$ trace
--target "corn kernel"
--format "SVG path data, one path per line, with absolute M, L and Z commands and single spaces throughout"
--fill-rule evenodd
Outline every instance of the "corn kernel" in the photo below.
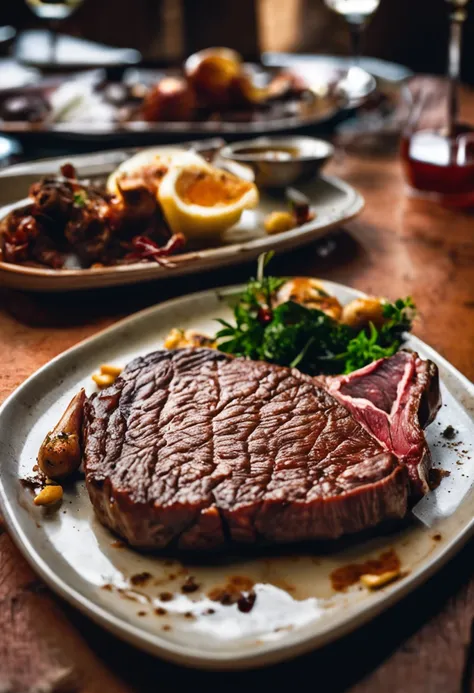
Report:
M 164 346 L 165 349 L 172 349 L 176 348 L 181 345 L 184 339 L 184 335 L 183 330 L 178 330 L 180 329 L 173 328 L 165 339 Z
M 264 227 L 267 234 L 271 235 L 283 232 L 295 228 L 296 224 L 295 217 L 290 212 L 274 211 L 267 216 L 264 221 Z
M 122 367 L 109 364 L 102 364 L 100 367 L 100 373 L 106 375 L 110 375 L 116 377 L 118 377 L 121 373 L 123 369 Z
M 34 504 L 38 506 L 48 506 L 53 505 L 57 503 L 62 499 L 63 495 L 63 488 L 59 485 L 48 485 L 44 487 L 34 499 Z
M 385 572 L 379 575 L 369 574 L 365 574 L 361 576 L 360 581 L 369 589 L 373 590 L 378 589 L 395 580 L 400 576 L 400 571 L 396 570 Z
M 114 383 L 115 379 L 115 376 L 104 374 L 93 374 L 92 378 L 99 388 L 104 388 Z

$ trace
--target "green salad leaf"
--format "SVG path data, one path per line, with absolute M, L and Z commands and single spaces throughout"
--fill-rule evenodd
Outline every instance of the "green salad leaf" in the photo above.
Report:
M 365 329 L 357 330 L 338 322 L 321 311 L 290 301 L 274 306 L 276 292 L 288 279 L 265 276 L 264 270 L 272 255 L 259 257 L 257 277 L 250 280 L 234 306 L 234 324 L 220 319 L 221 328 L 217 333 L 218 349 L 226 353 L 293 367 L 310 374 L 326 374 L 349 373 L 380 358 L 393 355 L 403 343 L 405 333 L 409 331 L 416 311 L 414 303 L 410 297 L 383 305 L 384 324 L 378 328 L 371 322 Z

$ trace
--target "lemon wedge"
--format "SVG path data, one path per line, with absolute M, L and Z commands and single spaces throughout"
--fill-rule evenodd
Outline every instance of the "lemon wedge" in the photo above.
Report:
M 144 184 L 157 191 L 159 184 L 171 165 L 181 165 L 194 164 L 201 165 L 206 163 L 202 157 L 194 152 L 177 147 L 152 147 L 139 152 L 120 164 L 118 168 L 111 173 L 107 181 L 107 191 L 112 194 L 119 194 L 119 183 L 121 178 L 133 179 L 139 184 Z
M 175 160 L 161 181 L 157 196 L 170 229 L 175 233 L 181 232 L 188 238 L 199 239 L 218 235 L 238 222 L 244 210 L 255 207 L 258 203 L 258 191 L 254 184 L 225 171 L 217 169 L 207 163 L 187 163 Z

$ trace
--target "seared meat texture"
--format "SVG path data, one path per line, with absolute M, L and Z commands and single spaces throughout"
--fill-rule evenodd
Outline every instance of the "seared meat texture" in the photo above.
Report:
M 125 181 L 119 186 L 117 195 L 112 195 L 92 184 L 79 181 L 74 169 L 69 163 L 61 168 L 61 176 L 44 178 L 31 186 L 29 193 L 31 204 L 11 212 L 0 223 L 0 259 L 7 262 L 45 265 L 54 268 L 63 267 L 67 253 L 75 253 L 84 267 L 89 267 L 95 263 L 106 265 L 141 260 L 157 259 L 175 252 L 182 245 L 183 239 L 171 235 L 155 195 L 145 184 L 134 181 Z
M 265 363 L 235 358 L 214 350 L 194 348 L 155 352 L 130 363 L 113 385 L 89 399 L 85 407 L 85 441 L 84 462 L 88 492 L 99 519 L 135 546 L 152 549 L 175 545 L 182 549 L 205 550 L 236 543 L 281 542 L 332 538 L 370 528 L 386 520 L 401 518 L 407 513 L 409 497 L 409 476 L 407 466 L 344 406 L 328 393 L 330 379 L 321 382 L 296 370 Z

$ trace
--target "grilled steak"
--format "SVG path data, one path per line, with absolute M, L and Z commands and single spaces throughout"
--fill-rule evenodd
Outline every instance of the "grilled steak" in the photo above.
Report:
M 180 349 L 173 351 L 158 351 L 130 363 L 113 385 L 94 396 L 85 404 L 85 440 L 84 463 L 88 491 L 99 519 L 135 546 L 151 549 L 173 545 L 183 549 L 204 550 L 222 546 L 229 542 L 252 543 L 259 541 L 284 542 L 322 538 L 334 538 L 374 526 L 389 518 L 402 518 L 407 512 L 409 486 L 407 469 L 380 436 L 376 437 L 356 412 L 355 397 L 348 408 L 325 391 L 335 384 L 329 379 L 319 381 L 293 369 L 231 357 L 211 349 Z M 348 384 L 338 380 L 338 392 Z M 389 405 L 380 402 L 382 412 Z
M 433 362 L 422 360 L 416 353 L 401 350 L 391 358 L 379 360 L 349 375 L 323 379 L 323 386 L 342 404 L 349 409 L 362 426 L 376 437 L 384 448 L 392 452 L 408 469 L 412 499 L 418 499 L 429 490 L 427 475 L 431 462 L 431 455 L 422 429 L 433 421 L 441 404 L 437 366 Z

